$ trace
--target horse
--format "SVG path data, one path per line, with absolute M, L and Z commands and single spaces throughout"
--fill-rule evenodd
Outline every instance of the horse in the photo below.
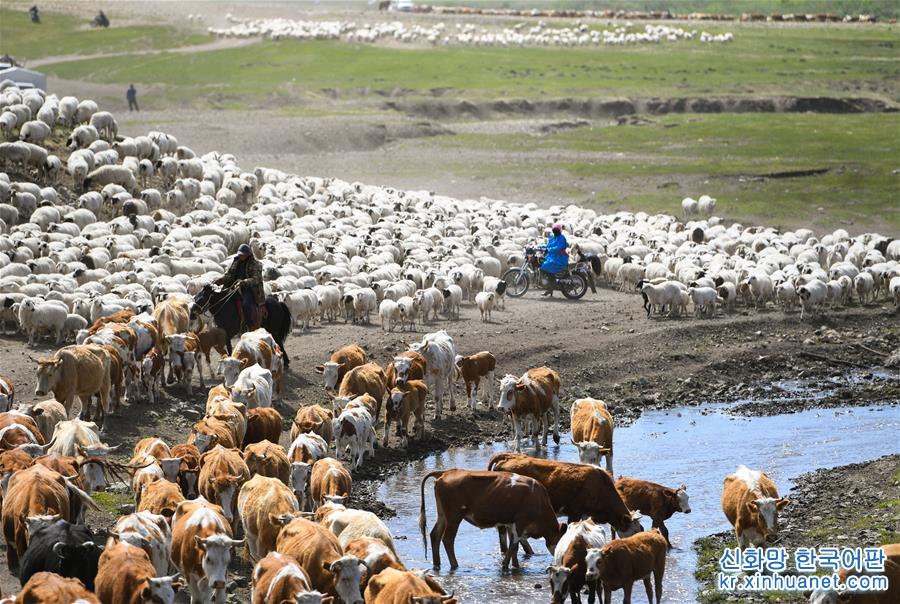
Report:
M 191 323 L 202 314 L 207 313 L 213 316 L 215 324 L 226 331 L 226 348 L 228 355 L 232 354 L 231 339 L 241 333 L 241 319 L 237 306 L 240 302 L 239 289 L 216 289 L 210 284 L 206 284 L 194 298 L 194 304 L 191 308 Z M 288 306 L 270 296 L 265 300 L 266 315 L 261 324 L 273 337 L 276 343 L 283 349 L 285 368 L 289 367 L 289 359 L 284 342 L 292 327 L 292 319 Z

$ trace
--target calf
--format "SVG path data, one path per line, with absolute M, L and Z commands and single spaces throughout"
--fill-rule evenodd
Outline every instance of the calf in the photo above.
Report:
M 193 332 L 179 334 L 165 335 L 169 350 L 169 382 L 179 383 L 185 385 L 188 396 L 192 395 L 191 375 L 196 364 L 197 367 L 201 388 L 205 388 L 199 354 L 200 350 L 199 340 Z
M 364 350 L 357 344 L 351 344 L 336 351 L 330 356 L 329 361 L 322 365 L 318 365 L 314 368 L 318 373 L 323 374 L 324 380 L 324 386 L 326 390 L 336 390 L 341 383 L 345 374 L 355 367 L 363 365 L 367 362 L 367 356 Z
M 97 577 L 97 594 L 102 602 L 114 602 L 118 604 L 140 604 L 147 602 L 166 604 L 173 604 L 176 592 L 181 588 L 181 584 L 175 581 L 176 576 L 155 577 L 155 568 L 145 551 L 126 542 L 118 542 L 106 548 L 101 557 L 101 569 Z
M 278 479 L 257 475 L 243 485 L 238 496 L 238 509 L 245 532 L 250 560 L 255 563 L 275 549 L 276 539 L 281 528 L 275 521 L 285 516 L 288 522 L 299 513 L 299 504 L 291 489 Z
M 356 367 L 346 373 L 341 381 L 337 397 L 347 397 L 354 398 L 367 393 L 374 398 L 376 402 L 375 412 L 372 418 L 373 424 L 377 423 L 380 415 L 380 409 L 386 389 L 387 380 L 383 370 L 375 363 L 367 363 L 367 364 Z
M 271 371 L 262 367 L 258 363 L 242 370 L 235 381 L 231 386 L 231 395 L 235 402 L 242 403 L 249 409 L 260 407 L 272 407 L 272 396 L 273 380 Z
M 373 604 L 392 604 L 400 602 L 409 602 L 417 604 L 457 604 L 457 599 L 452 595 L 447 595 L 441 591 L 434 590 L 433 582 L 428 581 L 428 577 L 419 572 L 387 568 L 372 577 L 369 581 L 365 591 L 365 602 Z
M 543 426 L 542 444 L 546 447 L 549 424 L 549 413 L 553 412 L 553 428 L 554 442 L 558 444 L 560 440 L 558 429 L 559 421 L 559 403 L 560 381 L 558 374 L 551 369 L 544 367 L 531 369 L 519 378 L 509 375 L 503 377 L 500 384 L 500 397 L 498 408 L 511 416 L 516 438 L 516 452 L 521 452 L 521 441 L 527 420 L 534 422 L 533 436 L 534 446 L 539 449 L 538 436 L 538 427 Z
M 424 438 L 424 429 L 425 399 L 429 390 L 424 381 L 418 380 L 412 380 L 392 389 L 387 400 L 384 438 L 382 443 L 384 447 L 388 446 L 390 427 L 392 422 L 396 422 L 396 432 L 400 435 L 402 448 L 408 448 L 408 427 L 410 416 L 415 414 L 414 432 L 418 440 Z
M 338 496 L 348 500 L 352 485 L 352 478 L 350 474 L 339 461 L 333 458 L 325 458 L 317 461 L 313 464 L 310 480 L 310 488 L 314 507 L 322 506 L 327 496 Z
M 279 553 L 294 558 L 309 576 L 311 587 L 340 599 L 347 604 L 361 604 L 363 600 L 360 592 L 361 562 L 356 556 L 343 555 L 341 547 L 335 535 L 321 525 L 302 518 L 291 519 L 281 530 L 276 541 L 276 549 Z
M 87 588 L 93 590 L 102 548 L 95 541 L 94 534 L 85 526 L 71 524 L 64 520 L 58 520 L 50 524 L 44 525 L 30 533 L 28 547 L 22 558 L 18 576 L 21 584 L 25 585 L 34 574 L 41 572 L 52 572 L 64 577 L 78 578 Z
M 300 407 L 297 411 L 292 424 L 290 436 L 292 440 L 296 439 L 298 435 L 309 432 L 317 434 L 329 443 L 333 441 L 333 430 L 332 421 L 334 418 L 333 412 L 318 405 L 312 405 Z
M 23 585 L 22 589 L 17 596 L 15 602 L 28 603 L 54 604 L 59 603 L 100 604 L 100 600 L 92 593 L 88 591 L 78 579 L 70 578 L 64 578 L 52 572 L 41 572 L 32 576 L 27 583 Z
M 279 479 L 285 484 L 289 484 L 291 468 L 291 463 L 283 447 L 267 439 L 244 447 L 243 458 L 252 476 L 257 475 Z
M 623 500 L 630 509 L 639 510 L 645 515 L 652 518 L 652 528 L 658 528 L 670 547 L 671 543 L 668 534 L 668 529 L 663 522 L 677 512 L 690 513 L 691 509 L 685 485 L 681 485 L 676 489 L 669 488 L 655 483 L 621 476 L 615 485 Z
M 292 557 L 273 551 L 260 560 L 254 569 L 252 579 L 251 604 L 282 604 L 286 602 L 302 604 L 311 604 L 322 601 L 322 593 L 315 591 L 311 591 L 310 582 L 306 573 Z
M 241 487 L 250 477 L 250 471 L 237 449 L 227 449 L 218 444 L 214 449 L 203 454 L 200 460 L 199 489 L 200 493 L 206 500 L 219 504 L 226 519 L 234 526 L 237 507 L 237 495 Z
M 362 465 L 366 452 L 374 458 L 374 444 L 376 440 L 373 418 L 365 408 L 346 408 L 333 422 L 336 454 L 340 459 L 348 448 L 351 461 L 351 469 L 358 469 Z
M 247 412 L 247 427 L 241 448 L 245 448 L 252 444 L 266 440 L 276 443 L 280 440 L 283 422 L 282 416 L 276 409 L 269 407 L 250 408 Z
M 612 476 L 613 472 L 613 419 L 604 402 L 590 398 L 576 400 L 571 409 L 571 437 L 579 452 L 580 461 L 587 464 L 598 465 L 601 457 L 606 456 L 606 469 Z
M 438 517 L 430 534 L 434 566 L 440 568 L 439 542 L 443 543 L 452 568 L 458 568 L 454 543 L 460 523 L 464 520 L 481 529 L 502 526 L 508 528 L 511 539 L 502 563 L 503 569 L 508 569 L 510 561 L 518 568 L 517 552 L 520 540 L 543 537 L 549 551 L 553 552 L 565 528 L 559 525 L 549 496 L 543 486 L 534 479 L 514 473 L 451 469 L 429 473 L 421 480 L 419 527 L 426 548 L 425 534 L 426 522 L 424 491 L 426 480 L 436 478 L 434 489 Z
M 586 556 L 589 548 L 601 548 L 609 542 L 609 538 L 605 531 L 590 519 L 569 524 L 566 532 L 557 544 L 554 554 L 554 564 L 548 567 L 552 604 L 564 604 L 568 593 L 573 604 L 580 604 L 580 592 L 586 581 Z M 587 582 L 589 589 L 589 602 L 594 602 L 597 586 L 595 581 Z
M 667 547 L 665 539 L 656 528 L 626 538 L 614 539 L 600 549 L 592 548 L 587 551 L 586 560 L 587 570 L 586 577 L 588 581 L 600 581 L 603 587 L 605 603 L 610 601 L 612 590 L 624 589 L 623 604 L 630 604 L 633 583 L 638 580 L 642 580 L 646 589 L 648 604 L 653 602 L 654 586 L 656 595 L 656 604 L 660 604 L 662 592 L 662 584 L 666 561 Z M 653 585 L 650 579 L 651 573 L 653 577 Z
M 457 355 L 455 361 L 458 376 L 464 380 L 470 408 L 474 410 L 476 405 L 477 392 L 481 379 L 485 379 L 483 392 L 484 400 L 489 403 L 494 397 L 494 380 L 496 361 L 495 357 L 489 352 L 483 351 L 467 356 Z
M 199 472 L 199 465 L 201 453 L 197 447 L 191 444 L 179 444 L 172 448 L 171 452 L 173 457 L 179 459 L 179 466 L 177 476 L 177 481 L 187 499 L 195 499 L 199 494 L 197 487 L 197 483 Z
M 387 382 L 387 388 L 392 389 L 398 386 L 402 386 L 409 380 L 425 380 L 427 364 L 425 358 L 419 353 L 412 351 L 405 351 L 394 357 L 391 363 L 388 365 L 385 373 Z
M 162 352 L 159 348 L 154 347 L 144 355 L 140 362 L 140 383 L 149 400 L 150 403 L 154 403 L 158 400 L 160 390 L 163 384 L 163 379 L 165 360 Z
M 217 604 L 224 604 L 226 600 L 226 575 L 232 548 L 243 546 L 245 540 L 237 541 L 233 540 L 230 526 L 224 515 L 221 507 L 210 503 L 202 498 L 186 501 L 179 505 L 173 520 L 171 557 L 173 562 L 187 581 L 193 602 L 208 602 L 213 601 Z
M 778 514 L 789 502 L 788 498 L 780 498 L 774 484 L 764 472 L 750 470 L 746 466 L 741 465 L 734 474 L 725 477 L 722 499 L 722 509 L 735 531 L 738 544 L 741 549 L 751 546 L 764 548 L 769 535 L 775 536 L 778 531 Z
M 200 351 L 206 360 L 211 380 L 213 377 L 211 358 L 211 352 L 214 348 L 219 354 L 221 359 L 226 357 L 227 353 L 228 338 L 225 330 L 219 327 L 209 326 L 205 326 L 197 335 Z

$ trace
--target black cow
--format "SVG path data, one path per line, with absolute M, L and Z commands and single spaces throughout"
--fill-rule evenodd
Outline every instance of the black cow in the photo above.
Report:
M 30 537 L 27 549 L 21 561 L 19 572 L 19 579 L 23 587 L 33 574 L 44 571 L 56 573 L 64 577 L 78 578 L 89 590 L 93 591 L 102 547 L 97 545 L 94 536 L 87 527 L 70 523 L 64 520 L 58 520 L 37 530 Z

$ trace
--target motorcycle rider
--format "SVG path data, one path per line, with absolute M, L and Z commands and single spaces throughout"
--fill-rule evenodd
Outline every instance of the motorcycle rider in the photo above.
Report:
M 262 265 L 254 256 L 249 245 L 241 244 L 235 257 L 227 272 L 215 282 L 227 288 L 237 285 L 240 289 L 245 323 L 249 331 L 258 328 L 260 323 L 265 316 L 266 309 L 262 273 Z
M 552 296 L 557 282 L 557 274 L 567 268 L 568 264 L 567 241 L 565 237 L 562 233 L 562 224 L 556 223 L 551 226 L 551 234 L 548 238 L 547 244 L 543 248 L 546 252 L 545 258 L 540 268 L 541 271 L 550 282 L 550 286 L 542 296 Z

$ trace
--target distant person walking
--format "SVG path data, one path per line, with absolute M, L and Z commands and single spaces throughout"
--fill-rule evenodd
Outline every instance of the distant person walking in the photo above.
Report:
M 131 84 L 128 89 L 126 95 L 128 102 L 130 111 L 139 111 L 137 100 L 137 92 L 133 84 Z
M 40 24 L 40 19 L 38 7 L 34 4 L 29 10 L 29 12 L 32 23 Z

